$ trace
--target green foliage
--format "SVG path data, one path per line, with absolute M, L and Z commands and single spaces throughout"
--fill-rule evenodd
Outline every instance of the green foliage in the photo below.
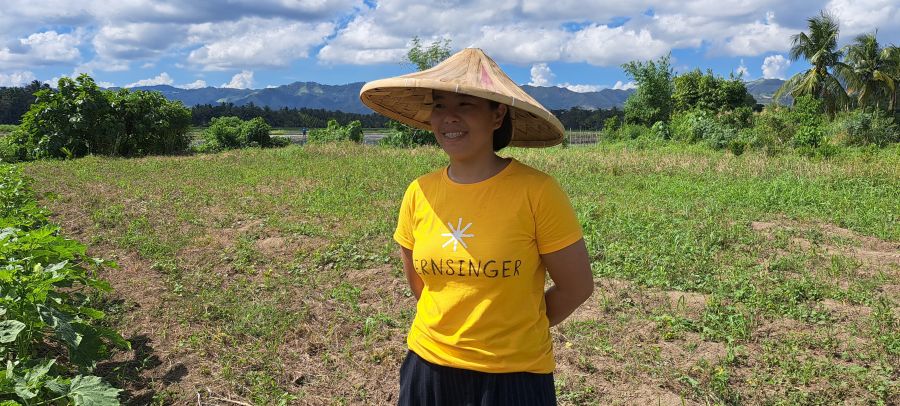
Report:
M 48 84 L 36 80 L 23 87 L 0 87 L 0 126 L 12 124 L 16 125 L 21 122 L 21 118 L 35 100 L 34 94 L 41 89 L 51 89 Z
M 272 142 L 270 135 L 271 128 L 262 117 L 256 117 L 241 124 L 240 140 L 243 145 L 250 146 L 255 146 L 266 147 L 271 146 Z
M 732 110 L 745 107 L 750 108 L 755 105 L 755 100 L 747 91 L 743 82 L 738 76 L 727 79 L 714 75 L 710 69 L 704 75 L 698 68 L 690 72 L 674 77 L 674 89 L 672 95 L 675 111 L 685 111 L 697 109 L 715 112 L 726 110 Z
M 30 188 L 17 168 L 4 164 L 0 169 L 0 256 L 4 265 L 0 273 L 0 362 L 7 367 L 0 374 L 0 398 L 24 404 L 54 404 L 63 400 L 76 405 L 117 405 L 119 389 L 112 388 L 97 377 L 82 375 L 93 369 L 97 362 L 107 358 L 111 347 L 130 348 L 130 344 L 115 331 L 102 325 L 105 313 L 93 306 L 99 294 L 111 291 L 109 284 L 92 276 L 100 267 L 117 265 L 111 262 L 87 256 L 83 245 L 59 235 L 59 227 L 49 223 L 47 211 L 38 207 Z
M 177 153 L 186 150 L 191 142 L 187 132 L 190 126 L 190 111 L 178 101 L 170 102 L 159 92 L 138 91 L 132 92 L 125 88 L 115 92 L 106 92 L 117 119 L 121 121 L 122 128 L 113 141 L 111 155 L 135 156 Z
M 658 120 L 651 128 L 651 134 L 654 138 L 663 140 L 671 138 L 670 130 L 668 125 L 664 122 Z
M 811 68 L 788 79 L 775 93 L 774 99 L 778 100 L 785 94 L 789 94 L 796 99 L 804 95 L 811 96 L 822 101 L 825 111 L 830 115 L 837 111 L 840 107 L 847 106 L 850 101 L 841 80 L 846 78 L 844 73 L 851 68 L 839 60 L 844 55 L 842 50 L 837 49 L 839 26 L 837 18 L 823 11 L 817 16 L 807 19 L 809 33 L 801 32 L 791 37 L 792 45 L 789 54 L 792 62 L 802 57 L 810 62 Z
M 451 52 L 450 44 L 451 42 L 449 39 L 439 40 L 432 43 L 424 48 L 418 36 L 415 36 L 411 41 L 412 45 L 406 56 L 406 60 L 416 66 L 419 71 L 422 71 L 431 68 L 450 56 Z
M 628 76 L 637 83 L 637 89 L 626 101 L 624 106 L 625 122 L 650 126 L 659 121 L 668 122 L 673 108 L 672 98 L 673 88 L 673 83 L 672 79 L 673 71 L 670 65 L 670 56 L 667 55 L 656 61 L 632 61 L 622 66 Z
M 880 109 L 859 109 L 839 114 L 829 126 L 829 134 L 840 144 L 850 146 L 859 146 L 874 145 L 882 147 L 892 143 L 900 142 L 900 128 L 891 116 Z
M 342 141 L 352 141 L 357 143 L 361 143 L 363 139 L 363 134 L 360 121 L 351 121 L 347 126 L 342 126 L 335 120 L 333 119 L 328 121 L 327 127 L 322 129 L 314 129 L 309 132 L 308 137 L 309 142 L 314 143 L 320 143 Z
M 115 92 L 101 90 L 88 75 L 83 74 L 74 80 L 66 77 L 59 79 L 57 90 L 44 89 L 37 92 L 35 101 L 22 118 L 22 123 L 3 150 L 5 155 L 15 155 L 20 160 L 54 157 L 79 157 L 91 154 L 126 156 L 173 153 L 184 150 L 190 141 L 186 134 L 190 120 L 189 111 L 178 102 L 170 102 L 157 93 L 121 91 Z M 17 147 L 8 146 L 14 143 Z
M 804 95 L 795 99 L 793 108 L 791 110 L 789 116 L 791 121 L 797 128 L 792 138 L 792 144 L 796 147 L 816 147 L 823 143 L 825 134 L 823 126 L 825 122 L 825 117 L 823 113 L 823 102 L 809 95 Z
M 431 131 L 422 130 L 417 128 L 411 127 L 397 121 L 391 120 L 388 123 L 389 131 L 386 136 L 379 140 L 379 145 L 393 147 L 412 147 L 424 145 L 437 145 L 436 139 Z
M 618 116 L 613 116 L 606 119 L 603 124 L 603 128 L 602 132 L 604 137 L 613 138 L 620 127 L 621 126 L 621 122 Z
M 255 147 L 268 147 L 275 146 L 270 135 L 271 127 L 260 117 L 245 121 L 237 117 L 230 116 L 213 118 L 209 126 L 203 133 L 204 142 L 198 149 L 203 152 L 212 152 L 238 148 Z M 283 141 L 279 141 L 277 145 L 286 145 Z

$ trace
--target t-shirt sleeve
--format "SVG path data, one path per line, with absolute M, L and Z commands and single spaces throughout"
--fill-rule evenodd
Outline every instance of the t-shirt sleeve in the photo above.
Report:
M 413 232 L 414 228 L 415 198 L 416 182 L 412 182 L 406 190 L 400 207 L 396 229 L 393 236 L 394 240 L 403 247 L 412 250 L 415 242 Z
M 535 205 L 535 221 L 537 246 L 540 254 L 551 253 L 567 247 L 583 237 L 581 226 L 568 197 L 563 189 L 555 179 L 549 178 L 545 183 Z

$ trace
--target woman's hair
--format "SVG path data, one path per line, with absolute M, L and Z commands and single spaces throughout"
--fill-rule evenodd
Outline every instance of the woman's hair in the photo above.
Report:
M 503 119 L 501 126 L 493 131 L 493 150 L 496 152 L 508 146 L 511 140 L 512 133 L 511 110 L 507 105 L 507 110 Z M 501 106 L 499 102 L 489 100 L 491 109 L 495 110 Z

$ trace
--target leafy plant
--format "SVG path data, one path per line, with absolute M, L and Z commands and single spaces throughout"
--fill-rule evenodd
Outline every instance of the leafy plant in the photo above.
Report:
M 93 306 L 97 294 L 111 291 L 109 284 L 92 275 L 102 266 L 115 267 L 115 263 L 87 256 L 83 245 L 59 235 L 59 227 L 48 222 L 48 211 L 38 207 L 29 186 L 16 167 L 5 165 L 0 168 L 0 264 L 0 346 L 0 360 L 6 367 L 5 372 L 0 372 L 0 398 L 8 399 L 8 404 L 53 404 L 64 399 L 73 404 L 115 405 L 119 391 L 102 382 L 99 377 L 87 375 L 99 361 L 105 359 L 111 347 L 130 348 L 130 344 L 114 330 L 102 325 L 105 313 Z
M 328 121 L 328 124 L 325 129 L 314 129 L 309 132 L 309 142 L 314 143 L 318 143 L 342 141 L 352 141 L 358 143 L 362 142 L 363 138 L 363 134 L 361 124 L 357 119 L 342 127 L 336 120 L 332 119 Z

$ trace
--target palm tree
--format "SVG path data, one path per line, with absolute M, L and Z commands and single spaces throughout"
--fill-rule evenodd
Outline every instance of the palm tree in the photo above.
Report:
M 795 98 L 805 95 L 809 95 L 821 99 L 826 110 L 829 114 L 833 114 L 838 108 L 849 105 L 849 98 L 841 83 L 840 76 L 848 67 L 840 61 L 843 54 L 837 47 L 839 29 L 838 24 L 833 16 L 823 11 L 818 16 L 808 19 L 809 34 L 802 32 L 791 37 L 792 45 L 789 54 L 792 62 L 802 57 L 809 61 L 812 66 L 809 70 L 794 75 L 780 87 L 774 96 L 776 100 L 780 99 L 786 92 Z
M 884 107 L 883 102 L 889 109 L 893 110 L 896 97 L 897 75 L 898 68 L 897 47 L 891 46 L 882 49 L 876 38 L 876 33 L 858 35 L 852 44 L 846 45 L 846 61 L 850 68 L 842 75 L 846 79 L 849 91 L 854 94 L 860 107 L 874 106 L 877 108 Z

